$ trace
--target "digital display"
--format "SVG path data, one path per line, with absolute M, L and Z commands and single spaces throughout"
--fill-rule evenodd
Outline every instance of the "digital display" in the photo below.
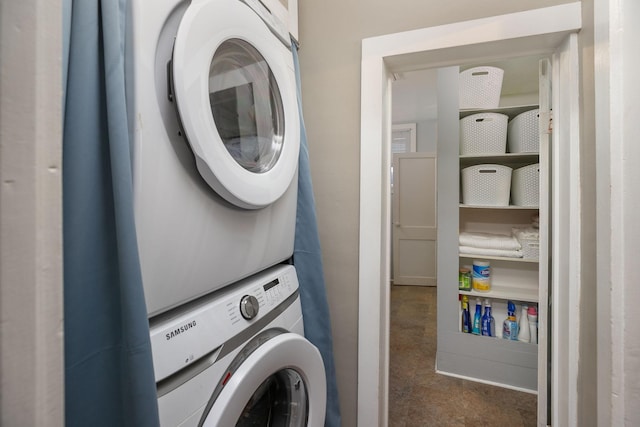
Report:
M 263 286 L 265 292 L 276 286 L 280 283 L 278 278 L 268 283 Z

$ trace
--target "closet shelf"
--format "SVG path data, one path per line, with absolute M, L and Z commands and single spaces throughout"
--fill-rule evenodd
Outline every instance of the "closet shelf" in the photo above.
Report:
M 537 104 L 530 104 L 528 105 L 501 107 L 493 109 L 462 109 L 459 114 L 461 119 L 465 117 L 472 114 L 483 113 L 497 113 L 506 114 L 511 119 L 520 114 L 527 111 L 535 109 L 539 107 Z
M 518 167 L 539 162 L 539 153 L 489 153 L 485 154 L 459 155 L 461 168 L 478 164 L 501 164 L 513 167 Z
M 486 292 L 479 292 L 474 290 L 468 291 L 459 290 L 459 294 L 464 295 L 468 295 L 472 297 L 497 299 L 510 300 L 524 302 L 532 302 L 539 303 L 538 289 L 514 288 L 516 287 L 500 286 L 492 285 L 491 290 Z
M 459 258 L 470 259 L 496 260 L 503 261 L 513 262 L 528 263 L 539 263 L 539 259 L 529 258 L 525 258 L 503 257 L 493 256 L 477 255 L 463 254 L 459 254 Z
M 472 340 L 476 339 L 483 340 L 495 340 L 494 345 L 506 346 L 503 348 L 510 348 L 514 349 L 518 348 L 520 351 L 529 352 L 537 352 L 537 343 L 522 342 L 514 340 L 508 340 L 504 339 L 500 336 L 495 337 L 491 337 L 466 333 L 459 331 L 460 334 L 464 334 L 466 336 L 470 336 L 475 338 L 469 338 Z
M 514 205 L 502 206 L 496 206 L 476 205 L 460 204 L 459 206 L 460 208 L 477 209 L 486 209 L 509 210 L 539 210 L 539 207 L 535 206 L 518 206 Z

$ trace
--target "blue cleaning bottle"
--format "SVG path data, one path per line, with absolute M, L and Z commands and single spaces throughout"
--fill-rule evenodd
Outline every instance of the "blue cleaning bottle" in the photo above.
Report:
M 485 308 L 484 313 L 482 317 L 481 324 L 481 330 L 483 336 L 488 336 L 495 337 L 495 320 L 492 314 L 492 308 L 489 299 L 485 299 Z
M 507 306 L 507 317 L 503 323 L 503 338 L 509 340 L 518 340 L 518 325 L 515 314 L 516 309 L 515 305 L 512 301 L 508 301 Z
M 477 298 L 476 303 L 475 312 L 473 320 L 472 329 L 472 333 L 478 335 L 482 334 L 481 333 L 481 320 L 482 312 L 481 314 L 482 308 L 481 301 Z

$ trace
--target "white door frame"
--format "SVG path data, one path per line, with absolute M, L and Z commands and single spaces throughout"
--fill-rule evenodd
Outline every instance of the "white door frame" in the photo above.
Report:
M 637 256 L 640 243 L 640 228 L 637 223 L 640 206 L 640 170 L 636 167 L 640 155 L 638 115 L 640 108 L 638 74 L 640 70 L 640 61 L 637 55 L 637 45 L 640 38 L 640 30 L 634 23 L 640 11 L 640 4 L 633 0 L 594 0 L 594 37 L 596 142 L 597 262 L 597 385 L 597 425 L 637 425 L 640 420 L 640 408 L 637 403 L 640 396 L 638 349 L 640 345 L 636 326 L 639 320 L 637 303 L 640 293 L 637 283 Z
M 552 52 L 569 33 L 578 31 L 581 27 L 581 4 L 577 2 L 557 6 L 422 29 L 366 39 L 362 43 L 361 96 L 360 217 L 359 270 L 358 407 L 358 426 L 386 426 L 388 410 L 388 369 L 389 305 L 390 202 L 389 191 L 391 92 L 392 72 L 441 67 L 475 61 Z

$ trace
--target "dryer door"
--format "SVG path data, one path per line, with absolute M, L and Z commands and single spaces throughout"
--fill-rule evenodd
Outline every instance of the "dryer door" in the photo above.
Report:
M 270 330 L 257 336 L 238 355 L 218 384 L 203 415 L 200 425 L 208 427 L 217 426 L 284 426 L 291 427 L 320 426 L 324 425 L 326 401 L 326 380 L 324 367 L 319 351 L 302 336 L 292 333 L 283 333 L 276 330 Z
M 239 0 L 193 0 L 182 18 L 175 40 L 172 64 L 173 91 L 184 132 L 195 156 L 199 173 L 214 190 L 232 204 L 249 209 L 256 209 L 272 204 L 287 190 L 297 170 L 300 132 L 293 59 L 290 49 L 269 28 L 256 12 Z

